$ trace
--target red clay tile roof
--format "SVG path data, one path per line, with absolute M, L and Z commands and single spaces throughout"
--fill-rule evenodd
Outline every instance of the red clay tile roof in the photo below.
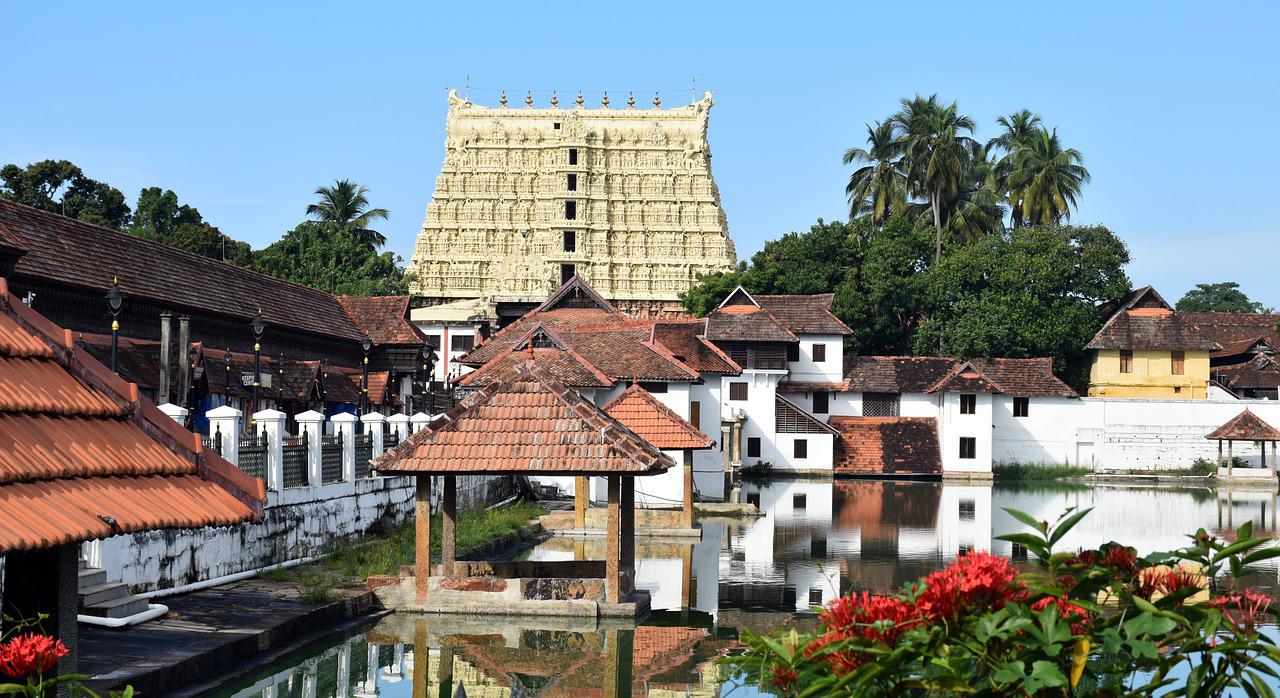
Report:
M 1022 359 L 999 358 L 991 359 L 974 359 L 965 363 L 951 357 L 912 357 L 852 356 L 846 358 L 845 376 L 846 390 L 853 392 L 906 393 L 924 393 L 940 389 L 939 384 L 950 375 L 959 372 L 967 363 L 999 389 L 994 391 L 1018 397 L 1078 397 L 1077 393 L 1053 374 L 1052 359 L 1045 357 Z M 976 385 L 964 392 L 993 392 L 989 389 L 979 389 Z M 956 392 L 961 392 L 958 382 Z
M 538 313 L 564 308 L 590 308 L 611 314 L 618 313 L 617 308 L 592 288 L 589 283 L 579 275 L 575 273 L 570 279 L 565 282 L 542 303 L 531 312 Z
M 969 362 L 1002 388 L 1001 393 L 1017 397 L 1055 397 L 1076 398 L 1080 395 L 1057 377 L 1053 370 L 1053 359 L 1048 357 L 1035 358 L 1010 358 L 974 359 Z
M 657 448 L 668 450 L 701 449 L 713 447 L 717 443 L 637 384 L 633 384 L 601 408 L 607 414 Z
M 731 305 L 714 310 L 707 315 L 706 337 L 714 342 L 729 341 L 765 342 L 797 342 L 798 338 L 768 310 L 752 305 Z
M 1231 356 L 1249 351 L 1256 342 L 1263 341 L 1275 348 L 1280 348 L 1280 333 L 1276 326 L 1280 319 L 1280 314 L 1250 313 L 1181 312 L 1178 314 L 1202 335 L 1218 343 L 1222 348 L 1211 353 L 1214 358 Z
M 705 337 L 706 322 L 703 318 L 695 321 L 656 321 L 653 328 L 653 341 L 667 348 L 676 359 L 698 372 L 738 375 L 741 373 L 741 367 Z
M 336 296 L 339 302 L 346 313 L 360 331 L 369 335 L 375 345 L 393 344 L 418 345 L 425 343 L 425 337 L 407 317 L 410 296 Z
M 1172 310 L 1173 308 L 1152 286 L 1148 285 L 1129 291 L 1119 302 L 1109 301 L 1100 304 L 1097 309 L 1099 315 L 1105 323 L 1120 310 L 1132 308 L 1162 308 Z
M 982 393 L 1003 393 L 1004 389 L 970 362 L 956 362 L 955 368 L 925 391 L 926 393 L 943 392 Z
M 137 385 L 125 383 L 72 342 L 72 333 L 60 329 L 15 299 L 0 278 L 0 552 L 46 547 L 136 531 L 212 525 L 230 525 L 260 518 L 266 491 L 261 480 L 252 478 L 201 446 L 198 436 L 182 429 L 153 405 L 137 398 Z M 103 520 L 106 516 L 116 521 L 114 528 Z
M 1247 408 L 1242 412 L 1205 437 L 1211 440 L 1266 441 L 1280 441 L 1280 431 L 1267 423 Z
M 1200 333 L 1198 329 L 1179 313 L 1161 308 L 1143 308 L 1126 309 L 1115 314 L 1084 348 L 1089 349 L 1120 349 L 1124 350 L 1143 349 L 1191 350 L 1217 351 L 1221 348 L 1216 342 Z
M 388 371 L 368 372 L 368 397 L 370 404 L 377 405 L 383 405 L 387 396 L 387 390 L 390 376 Z
M 838 435 L 838 431 L 830 425 L 811 414 L 798 405 L 780 395 L 775 395 L 775 429 L 777 433 L 829 433 Z
M 842 392 L 846 391 L 848 385 L 847 381 L 842 380 L 840 381 L 781 381 L 778 385 L 778 390 L 784 392 Z
M 836 445 L 834 471 L 838 474 L 877 475 L 882 474 L 941 474 L 941 459 L 936 422 L 933 418 L 901 417 L 872 417 L 832 416 L 831 425 L 841 433 Z
M 382 472 L 417 473 L 528 473 L 649 475 L 661 472 L 674 465 L 671 459 L 538 366 L 524 366 L 474 393 L 448 412 L 372 462 L 375 469 Z
M 611 313 L 597 309 L 585 308 L 557 308 L 552 310 L 530 312 L 499 331 L 483 342 L 475 346 L 472 351 L 457 359 L 462 363 L 474 366 L 478 366 L 512 348 L 526 336 L 535 325 L 541 325 L 557 332 L 567 331 L 579 326 L 599 326 L 609 324 L 626 324 L 634 322 L 631 318 L 615 311 Z
M 834 293 L 806 295 L 754 295 L 755 300 L 764 308 L 768 310 L 791 332 L 798 334 L 848 335 L 852 333 L 849 327 L 835 316 L 831 310 L 833 303 Z
M 1248 361 L 1236 364 L 1216 366 L 1211 369 L 1211 376 L 1220 379 L 1220 383 L 1230 391 L 1238 391 L 1246 389 L 1274 389 L 1280 386 L 1280 367 L 1275 356 L 1266 354 L 1258 354 Z
M 16 263 L 14 276 L 36 277 L 105 293 L 117 275 L 121 289 L 131 297 L 187 307 L 242 320 L 246 322 L 261 310 L 268 323 L 328 337 L 359 340 L 362 334 L 340 306 L 336 296 L 109 228 L 100 227 L 0 198 L 0 227 L 10 239 L 20 240 L 28 250 Z
M 533 354 L 534 362 L 562 382 L 574 388 L 607 388 L 614 384 L 614 379 L 593 366 L 574 351 L 553 348 L 535 348 Z M 457 385 L 470 388 L 478 388 L 512 374 L 529 360 L 527 351 L 511 349 L 461 378 Z

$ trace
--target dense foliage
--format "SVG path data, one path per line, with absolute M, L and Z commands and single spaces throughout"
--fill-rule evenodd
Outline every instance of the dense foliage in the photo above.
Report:
M 1258 626 L 1276 621 L 1276 600 L 1238 583 L 1248 565 L 1280 555 L 1246 523 L 1229 542 L 1199 530 L 1181 550 L 1138 558 L 1133 549 L 1113 542 L 1091 550 L 1056 552 L 1052 548 L 1090 510 L 1070 511 L 1053 526 L 1015 510 L 1006 510 L 1034 531 L 999 537 L 1024 547 L 1036 558 L 1032 570 L 1019 572 L 1007 559 L 982 552 L 968 553 L 947 567 L 891 595 L 853 594 L 836 600 L 821 613 L 822 630 L 811 634 L 765 635 L 743 633 L 749 654 L 735 660 L 763 688 L 781 696 L 1008 695 L 1072 696 L 1218 696 L 1233 689 L 1250 696 L 1273 696 L 1271 685 L 1280 680 L 1280 646 Z
M 0 636 L 0 696 L 9 695 L 43 698 L 55 695 L 84 696 L 88 698 L 98 698 L 98 694 L 85 687 L 82 682 L 89 677 L 84 675 L 70 674 L 55 675 L 58 663 L 71 652 L 61 640 L 42 632 L 41 627 L 48 617 L 43 614 L 34 619 L 21 619 L 8 616 L 3 617 L 6 629 Z M 110 698 L 131 698 L 134 690 L 130 687 L 121 692 L 110 692 Z
M 333 185 L 316 188 L 317 201 L 307 206 L 306 214 L 313 219 L 289 231 L 281 240 L 256 253 L 247 243 L 230 238 L 205 220 L 197 208 L 180 202 L 177 193 L 157 187 L 142 188 L 132 211 L 119 190 L 85 176 L 79 167 L 65 160 L 47 160 L 22 167 L 12 164 L 0 168 L 0 197 L 95 224 L 124 231 L 211 258 L 259 270 L 279 278 L 337 293 L 360 295 L 404 294 L 408 284 L 399 256 L 378 250 L 387 243 L 385 236 L 370 227 L 374 222 L 389 217 L 386 208 L 370 208 L 367 188 L 349 180 L 338 180 Z
M 1225 312 L 1256 313 L 1271 312 L 1259 302 L 1253 301 L 1242 291 L 1237 282 L 1219 282 L 1221 283 L 1198 284 L 1186 293 L 1176 304 L 1176 310 L 1186 312 Z

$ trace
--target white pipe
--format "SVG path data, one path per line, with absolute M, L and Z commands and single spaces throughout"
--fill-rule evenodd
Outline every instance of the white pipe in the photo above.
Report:
M 140 593 L 134 596 L 142 598 L 152 598 L 189 592 L 230 583 L 253 577 L 261 573 L 308 563 L 318 560 L 326 556 L 311 556 L 288 561 L 273 565 L 226 575 L 180 586 Z
M 98 616 L 82 615 L 77 616 L 77 622 L 111 628 L 117 628 L 139 624 L 159 617 L 168 613 L 168 607 L 160 604 L 149 604 L 148 609 L 130 616 L 119 618 L 111 618 Z

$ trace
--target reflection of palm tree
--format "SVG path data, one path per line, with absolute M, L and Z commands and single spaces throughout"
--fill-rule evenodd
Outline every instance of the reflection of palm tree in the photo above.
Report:
M 368 189 L 349 180 L 336 180 L 333 186 L 321 186 L 314 191 L 319 198 L 319 202 L 308 205 L 306 213 L 322 223 L 331 226 L 335 229 L 353 235 L 372 252 L 387 242 L 386 237 L 369 226 L 376 220 L 385 220 L 390 216 L 386 208 L 369 208 L 367 197 Z

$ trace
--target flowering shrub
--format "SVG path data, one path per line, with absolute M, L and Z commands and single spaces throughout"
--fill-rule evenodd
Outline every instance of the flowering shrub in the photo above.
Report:
M 1053 548 L 1090 510 L 1069 510 L 1053 527 L 1018 511 L 1006 510 L 1033 530 L 999 537 L 1024 546 L 1037 559 L 1033 569 L 1019 573 L 1006 558 L 973 551 L 893 595 L 857 593 L 835 600 L 819 615 L 823 630 L 812 634 L 760 635 L 744 632 L 747 654 L 732 660 L 765 690 L 784 696 L 879 695 L 1218 696 L 1230 691 L 1251 696 L 1274 696 L 1271 686 L 1280 683 L 1280 647 L 1258 627 L 1274 621 L 1280 609 L 1273 598 L 1236 582 L 1249 565 L 1280 555 L 1280 550 L 1245 524 L 1230 543 L 1199 530 L 1188 547 L 1139 559 L 1132 548 L 1111 542 L 1094 551 L 1055 552 Z
M 0 639 L 0 682 L 8 679 L 9 683 L 0 683 L 0 695 L 20 695 L 38 698 L 55 695 L 62 688 L 69 695 L 97 698 L 97 694 L 82 685 L 84 676 L 71 674 L 45 678 L 69 652 L 62 640 L 31 630 L 38 629 L 45 616 L 41 616 L 34 621 L 20 621 L 5 617 L 6 623 L 13 626 L 8 635 Z M 112 698 L 130 698 L 134 694 L 131 687 L 120 693 L 111 692 Z

